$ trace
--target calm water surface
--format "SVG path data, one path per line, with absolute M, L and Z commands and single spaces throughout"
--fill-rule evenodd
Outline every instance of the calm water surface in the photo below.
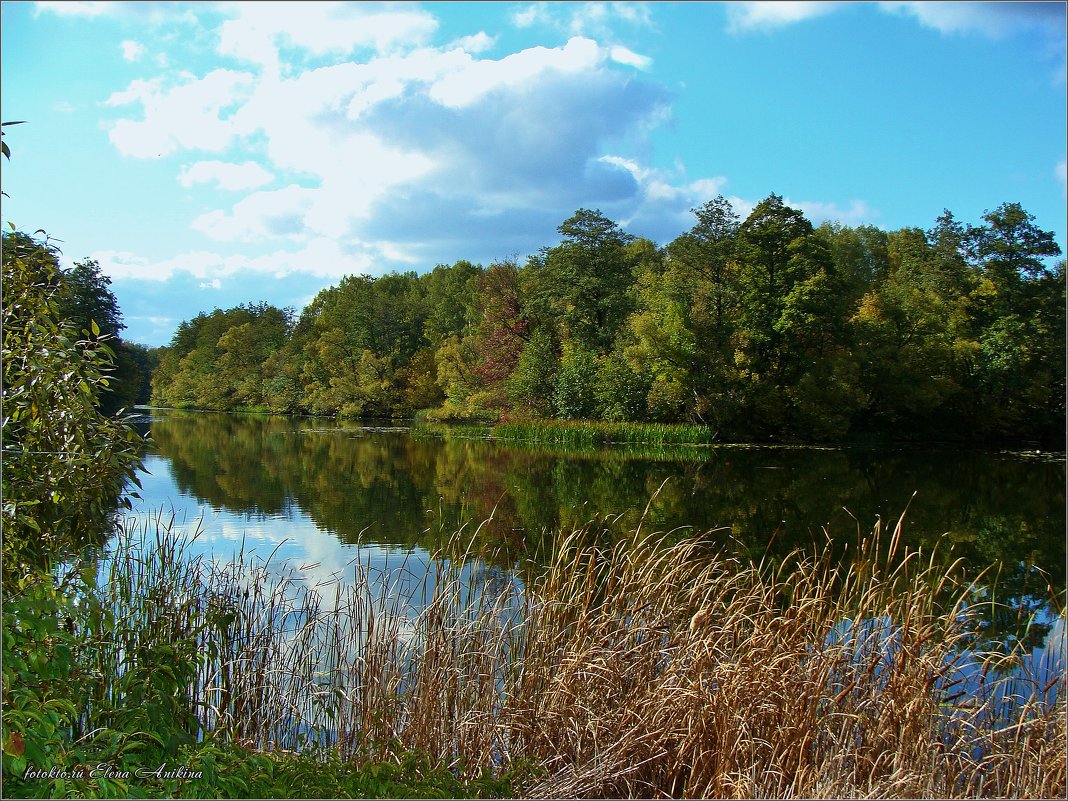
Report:
M 223 539 L 243 533 L 273 541 L 318 532 L 345 546 L 361 541 L 391 547 L 433 547 L 440 543 L 440 529 L 495 518 L 477 534 L 481 545 L 526 549 L 547 531 L 606 515 L 623 515 L 622 525 L 636 525 L 645 513 L 645 526 L 664 530 L 684 526 L 763 552 L 774 533 L 774 550 L 785 550 L 825 536 L 854 538 L 858 525 L 866 533 L 880 516 L 892 525 L 908 506 L 905 522 L 906 541 L 927 544 L 945 533 L 969 559 L 1038 565 L 1063 587 L 1065 552 L 1065 454 L 945 449 L 881 449 L 726 446 L 665 454 L 612 449 L 595 454 L 552 454 L 494 440 L 412 437 L 406 429 L 383 429 L 318 420 L 152 410 L 141 418 L 140 429 L 151 432 L 154 444 L 145 458 L 141 510 L 172 508 L 183 517 L 204 515 Z
M 1065 454 L 937 449 L 868 449 L 728 446 L 663 451 L 619 448 L 587 453 L 552 453 L 487 439 L 421 436 L 404 429 L 337 424 L 332 421 L 153 410 L 144 412 L 139 426 L 153 437 L 144 461 L 134 516 L 142 521 L 173 520 L 177 533 L 198 532 L 190 551 L 228 564 L 238 552 L 251 553 L 278 579 L 319 590 L 328 607 L 338 585 L 371 576 L 372 596 L 387 603 L 402 632 L 409 629 L 433 591 L 438 567 L 428 556 L 445 545 L 470 550 L 462 580 L 476 593 L 522 587 L 526 569 L 558 531 L 599 519 L 603 537 L 623 536 L 640 523 L 645 530 L 698 535 L 740 557 L 782 556 L 797 548 L 821 549 L 828 538 L 845 559 L 879 519 L 892 528 L 907 507 L 902 537 L 906 545 L 941 545 L 975 570 L 997 562 L 998 575 L 984 584 L 1005 606 L 982 605 L 985 647 L 1012 643 L 1014 636 L 1027 636 L 1025 655 L 994 695 L 1003 709 L 1040 693 L 1051 703 L 1065 669 L 1065 617 L 1060 611 L 1065 587 Z M 980 696 L 986 674 L 978 659 L 965 658 L 956 669 L 954 684 Z M 873 618 L 857 625 L 885 627 L 891 643 L 894 621 Z M 846 636 L 855 623 L 843 619 L 838 635 Z M 1050 604 L 1050 589 L 1061 598 Z
M 832 541 L 842 549 L 868 533 L 879 518 L 892 527 L 907 507 L 902 539 L 910 545 L 931 545 L 945 535 L 958 555 L 977 567 L 999 562 L 998 594 L 1027 614 L 1048 599 L 1047 585 L 1062 594 L 1065 586 L 1065 454 L 937 449 L 879 449 L 727 446 L 664 453 L 618 449 L 588 454 L 546 453 L 494 440 L 415 437 L 408 430 L 339 425 L 333 421 L 152 410 L 138 424 L 152 435 L 134 512 L 141 518 L 174 516 L 180 530 L 200 530 L 195 549 L 225 560 L 242 548 L 297 569 L 311 585 L 345 577 L 354 558 L 379 565 L 406 559 L 417 573 L 429 553 L 460 530 L 460 541 L 493 568 L 504 569 L 548 543 L 554 531 L 602 517 L 615 532 L 642 524 L 646 530 L 697 532 L 735 552 L 757 558 Z

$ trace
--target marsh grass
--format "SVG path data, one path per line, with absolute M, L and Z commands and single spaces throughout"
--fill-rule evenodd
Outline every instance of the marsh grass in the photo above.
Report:
M 192 636 L 197 655 L 184 701 L 199 730 L 269 752 L 323 748 L 354 765 L 414 751 L 461 778 L 522 769 L 515 789 L 526 797 L 1063 797 L 1065 792 L 1065 689 L 1063 642 L 1050 646 L 1050 665 L 1038 670 L 1022 647 L 985 651 L 981 646 L 972 585 L 959 562 L 947 569 L 937 554 L 903 549 L 899 528 L 858 537 L 852 561 L 798 552 L 775 564 L 746 562 L 714 552 L 698 537 L 672 545 L 661 535 L 637 531 L 610 545 L 588 526 L 568 533 L 520 581 L 485 572 L 458 546 L 422 564 L 413 556 L 389 566 L 353 561 L 350 574 L 320 586 L 245 554 L 224 566 L 185 556 L 158 520 L 155 530 L 121 544 L 103 583 L 127 629 L 158 647 Z M 99 656 L 103 677 L 134 669 L 145 645 L 132 637 Z
M 642 423 L 631 423 L 588 420 L 541 420 L 530 422 L 505 422 L 494 426 L 492 432 L 494 437 L 525 442 L 583 447 L 594 447 L 616 443 L 636 443 L 654 446 L 689 445 L 710 445 L 714 440 L 716 432 L 708 426 L 677 424 Z
M 446 425 L 442 424 L 419 423 L 411 430 L 414 437 L 439 438 L 454 441 L 485 440 L 505 440 L 513 447 L 518 447 L 527 452 L 550 456 L 565 456 L 570 459 L 595 459 L 601 462 L 635 460 L 673 462 L 704 462 L 711 458 L 711 451 L 707 446 L 688 444 L 655 444 L 633 441 L 606 441 L 598 437 L 589 439 L 586 445 L 575 438 L 567 439 L 550 436 L 535 438 L 498 437 L 495 429 L 489 426 Z

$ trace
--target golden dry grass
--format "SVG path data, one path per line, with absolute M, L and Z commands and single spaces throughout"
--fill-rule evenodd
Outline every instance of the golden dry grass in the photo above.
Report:
M 1063 797 L 1065 793 L 1065 683 L 1063 653 L 1053 676 L 1028 679 L 1024 649 L 987 653 L 977 647 L 972 592 L 958 565 L 940 569 L 934 556 L 899 548 L 899 529 L 873 532 L 848 564 L 831 558 L 830 549 L 816 556 L 797 554 L 777 565 L 755 564 L 714 554 L 698 538 L 675 545 L 639 532 L 614 545 L 593 545 L 587 529 L 563 537 L 550 558 L 528 576 L 526 587 L 507 580 L 492 586 L 472 578 L 474 559 L 438 559 L 420 580 L 407 566 L 379 574 L 358 564 L 353 581 L 314 590 L 236 565 L 201 577 L 202 606 L 228 609 L 202 643 L 214 655 L 205 661 L 196 694 L 208 726 L 264 748 L 301 748 L 315 742 L 339 749 L 353 761 L 385 756 L 397 749 L 421 751 L 459 772 L 502 771 L 517 764 L 535 767 L 520 792 L 527 797 L 819 798 L 824 797 Z

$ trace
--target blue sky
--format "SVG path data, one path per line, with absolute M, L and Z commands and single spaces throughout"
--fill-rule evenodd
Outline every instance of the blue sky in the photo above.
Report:
M 2 118 L 29 122 L 6 131 L 13 158 L 3 165 L 3 221 L 59 239 L 64 263 L 94 257 L 111 278 L 132 340 L 155 346 L 168 342 L 179 322 L 203 311 L 262 300 L 298 309 L 345 274 L 428 269 L 463 258 L 484 264 L 556 243 L 556 227 L 579 207 L 598 208 L 632 232 L 665 243 L 693 225 L 690 209 L 722 193 L 744 214 L 772 191 L 804 210 L 814 222 L 930 227 L 945 207 L 970 224 L 1003 202 L 1021 202 L 1065 249 L 1065 3 L 321 3 L 2 3 Z

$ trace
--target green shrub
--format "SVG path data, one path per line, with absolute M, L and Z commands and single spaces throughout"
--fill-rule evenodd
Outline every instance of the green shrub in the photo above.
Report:
M 46 567 L 51 558 L 98 538 L 138 460 L 139 436 L 119 420 L 100 413 L 99 398 L 108 385 L 114 358 L 94 322 L 87 338 L 62 321 L 58 309 L 59 284 L 57 255 L 53 248 L 19 232 L 3 237 L 3 438 L 2 505 L 4 585 L 6 591 L 33 566 Z

